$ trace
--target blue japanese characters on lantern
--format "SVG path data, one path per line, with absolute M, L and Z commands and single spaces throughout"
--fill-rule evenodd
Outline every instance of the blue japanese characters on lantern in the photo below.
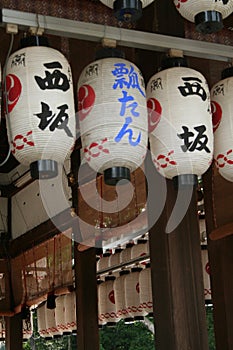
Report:
M 179 175 L 189 175 L 187 174 L 201 175 L 207 170 L 211 163 L 213 150 L 213 138 L 209 88 L 205 79 L 200 73 L 190 68 L 178 67 L 174 67 L 162 71 L 154 75 L 150 80 L 147 87 L 147 100 L 149 119 L 150 142 L 153 161 L 158 171 L 164 176 L 168 178 L 172 178 Z
M 11 144 L 12 151 L 19 162 L 26 165 L 41 160 L 52 160 L 62 163 L 74 144 L 75 140 L 75 132 L 76 128 L 72 77 L 70 67 L 66 59 L 59 51 L 43 46 L 34 46 L 21 49 L 15 53 L 11 55 L 8 61 L 6 72 L 7 108 L 8 137 Z
M 102 173 L 107 169 L 114 167 L 125 167 L 133 171 L 142 164 L 147 150 L 147 131 L 148 127 L 146 102 L 144 82 L 142 75 L 136 66 L 132 63 L 120 58 L 105 58 L 96 61 L 85 68 L 81 74 L 78 84 L 78 105 L 82 144 L 86 160 L 95 171 Z

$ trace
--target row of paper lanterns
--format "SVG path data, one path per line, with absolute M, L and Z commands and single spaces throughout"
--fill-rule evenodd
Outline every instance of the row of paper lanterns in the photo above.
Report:
M 30 339 L 30 338 L 33 334 L 33 325 L 32 312 L 30 312 L 30 318 L 28 319 L 23 319 L 22 322 L 22 334 L 23 342 L 25 342 Z M 6 337 L 6 329 L 5 318 L 3 317 L 1 317 L 0 322 L 0 341 L 5 341 Z
M 196 29 L 198 31 L 205 34 L 209 34 L 221 30 L 223 26 L 222 20 L 229 16 L 233 10 L 233 1 L 231 0 L 224 1 L 202 0 L 173 0 L 175 7 L 184 18 L 189 21 L 195 23 Z M 118 0 L 100 0 L 103 4 L 113 9 L 115 17 L 120 21 L 131 22 L 137 21 L 142 15 L 142 9 L 151 4 L 154 0 L 125 1 Z
M 208 169 L 212 161 L 214 140 L 214 158 L 221 175 L 233 182 L 232 171 L 232 100 L 233 78 L 231 69 L 225 70 L 223 74 L 224 78 L 212 88 L 211 95 L 205 77 L 195 70 L 183 66 L 163 69 L 151 77 L 145 90 L 143 76 L 135 64 L 122 58 L 112 57 L 97 60 L 85 67 L 80 76 L 78 84 L 78 116 L 85 159 L 94 170 L 104 174 L 105 182 L 112 185 L 122 178 L 130 178 L 130 173 L 141 166 L 146 155 L 149 135 L 152 159 L 158 171 L 165 177 L 170 179 L 182 175 L 200 176 Z M 57 162 L 62 164 L 72 151 L 76 137 L 76 119 L 74 105 L 73 86 L 71 69 L 65 57 L 58 51 L 45 46 L 31 46 L 22 48 L 10 56 L 7 64 L 5 82 L 8 138 L 13 154 L 18 161 L 26 165 L 30 164 L 32 176 L 36 178 L 45 178 L 57 176 Z M 212 114 L 213 114 L 215 137 L 213 137 Z

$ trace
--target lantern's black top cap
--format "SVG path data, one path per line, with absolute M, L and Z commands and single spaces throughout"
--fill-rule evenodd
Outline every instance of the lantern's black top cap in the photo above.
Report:
M 106 58 L 112 58 L 110 57 L 119 58 L 125 58 L 125 53 L 122 51 L 118 49 L 109 47 L 103 47 L 96 52 L 95 56 L 95 60 Z
M 44 46 L 48 47 L 49 45 L 48 38 L 43 36 L 40 36 L 33 35 L 25 37 L 20 40 L 20 48 L 23 48 L 33 46 Z
M 120 21 L 127 22 L 134 22 L 138 20 L 142 15 L 142 4 L 141 0 L 115 0 L 113 6 L 114 14 L 116 18 Z
M 188 67 L 187 60 L 185 57 L 165 57 L 162 61 L 160 70 L 164 70 L 169 68 L 178 67 Z
M 209 34 L 214 33 L 219 31 L 223 28 L 222 17 L 221 13 L 216 11 L 204 11 L 197 14 L 194 19 L 195 21 L 196 30 L 201 33 L 204 34 Z
M 230 77 L 232 77 L 233 75 L 233 67 L 229 67 L 225 69 L 224 69 L 221 74 L 221 78 L 224 79 Z

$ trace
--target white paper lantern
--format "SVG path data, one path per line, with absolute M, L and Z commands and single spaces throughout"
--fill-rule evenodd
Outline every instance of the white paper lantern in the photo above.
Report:
M 150 144 L 153 162 L 158 171 L 165 177 L 170 179 L 178 176 L 183 177 L 193 174 L 195 177 L 204 173 L 209 167 L 212 161 L 213 153 L 213 140 L 212 119 L 209 89 L 206 80 L 203 75 L 195 70 L 184 67 L 174 67 L 163 70 L 156 74 L 149 80 L 147 88 L 147 101 L 149 117 Z
M 38 307 L 37 310 L 37 315 L 38 329 L 38 333 L 39 333 L 41 337 L 48 339 L 52 339 L 52 337 L 49 333 L 46 326 L 46 319 L 45 315 L 46 311 L 46 303 L 44 303 Z
M 131 250 L 134 245 L 134 242 L 130 242 L 128 243 L 127 243 L 125 248 L 120 252 L 120 263 L 126 263 L 130 261 L 131 259 Z
M 64 298 L 65 310 L 65 324 L 67 328 L 68 326 L 69 331 L 73 332 L 71 333 L 75 333 L 77 332 L 76 313 L 76 295 L 74 291 L 73 292 L 66 294 Z
M 208 305 L 208 303 L 211 303 L 212 297 L 210 279 L 210 267 L 208 257 L 208 253 L 207 246 L 205 245 L 201 245 L 201 249 L 202 267 L 203 274 L 204 288 L 205 301 Z
M 58 328 L 56 324 L 55 311 L 55 309 L 48 309 L 46 306 L 45 311 L 45 315 L 46 329 L 49 334 L 54 338 L 57 338 L 62 336 L 62 333 Z
M 102 300 L 102 296 L 104 292 L 104 288 L 99 286 L 103 283 L 104 283 L 104 280 L 98 279 L 97 282 L 97 290 L 98 306 L 98 322 L 99 328 L 100 328 L 107 324 L 107 322 L 104 314 L 100 314 L 101 307 L 100 302 Z
M 152 316 L 153 314 L 153 301 L 152 288 L 151 275 L 151 271 L 150 264 L 147 264 L 145 269 L 141 270 L 140 274 L 139 275 L 140 297 L 140 302 L 141 306 L 146 313 Z
M 146 239 L 145 239 L 142 238 L 137 240 L 136 244 L 133 245 L 131 249 L 131 259 L 136 259 L 144 256 L 148 256 L 149 254 L 149 241 Z M 145 265 L 145 262 L 143 262 L 139 264 L 141 265 Z
M 174 0 L 174 4 L 181 15 L 187 20 L 196 24 L 196 30 L 205 34 L 219 31 L 223 27 L 222 20 L 231 14 L 233 10 L 233 1 L 231 0 L 215 1 L 217 0 Z
M 139 20 L 138 19 L 141 17 L 142 13 L 142 9 L 152 3 L 155 0 L 133 0 L 129 1 L 115 0 L 100 0 L 103 4 L 113 9 L 114 9 L 114 14 L 116 18 L 120 21 L 126 21 L 126 22 Z
M 113 276 L 109 276 L 105 277 L 105 282 L 99 285 L 99 315 L 101 319 L 105 320 L 107 325 L 110 326 L 114 326 L 120 319 L 117 314 L 116 311 L 115 297 L 114 288 L 114 283 L 115 277 Z
M 229 68 L 229 76 L 220 81 L 213 86 L 211 90 L 211 100 L 213 117 L 214 139 L 214 157 L 215 163 L 221 176 L 227 180 L 233 182 L 233 143 L 232 139 L 233 127 L 233 104 L 232 100 L 233 86 L 233 70 Z
M 120 319 L 125 319 L 129 322 L 134 322 L 134 320 L 129 313 L 129 311 L 127 310 L 125 294 L 125 280 L 130 273 L 130 271 L 128 270 L 124 270 L 120 271 L 119 277 L 116 278 L 114 282 L 114 293 L 115 297 L 116 309 L 117 314 Z
M 54 49 L 43 46 L 33 46 L 20 49 L 11 55 L 8 61 L 6 69 L 7 119 L 8 139 L 11 145 L 12 152 L 17 160 L 22 164 L 27 165 L 31 164 L 33 177 L 40 176 L 34 173 L 37 169 L 41 167 L 40 177 L 51 177 L 56 176 L 56 162 L 63 164 L 67 154 L 69 153 L 74 144 L 76 136 L 73 85 L 70 65 L 62 53 Z M 45 170 L 47 165 L 48 171 Z
M 85 67 L 80 76 L 78 84 L 78 102 L 80 129 L 83 148 L 85 157 L 89 165 L 97 172 L 104 173 L 105 182 L 109 184 L 115 185 L 117 181 L 122 178 L 130 178 L 130 172 L 133 171 L 141 165 L 145 157 L 147 149 L 148 127 L 148 120 L 144 85 L 144 81 L 140 71 L 134 64 L 124 59 L 114 57 L 97 60 Z
M 142 269 L 138 267 L 136 267 L 131 269 L 131 273 L 126 276 L 125 283 L 125 294 L 126 306 L 130 316 L 134 318 L 136 320 L 142 320 L 147 313 L 144 308 L 140 301 L 140 291 L 139 276 Z
M 65 335 L 67 334 L 67 335 L 71 334 L 71 332 L 66 325 L 65 318 L 65 296 L 63 295 L 61 295 L 56 298 L 55 318 L 56 322 L 56 326 L 59 331 Z
M 109 260 L 111 253 L 110 251 L 106 251 L 100 258 L 97 262 L 97 271 L 99 271 L 107 269 L 109 266 Z

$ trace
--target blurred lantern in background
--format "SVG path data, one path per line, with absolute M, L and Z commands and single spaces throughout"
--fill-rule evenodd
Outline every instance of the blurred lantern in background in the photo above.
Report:
M 222 71 L 222 80 L 217 83 L 212 87 L 211 92 L 211 102 L 213 117 L 214 141 L 214 157 L 215 163 L 221 176 L 227 180 L 233 182 L 233 143 L 232 139 L 233 125 L 233 104 L 232 100 L 233 86 L 233 67 L 229 67 Z
M 222 20 L 227 17 L 232 13 L 233 9 L 233 1 L 231 0 L 216 1 L 212 0 L 200 0 L 202 1 L 194 0 L 173 0 L 175 5 L 177 9 L 181 15 L 183 17 L 189 21 L 195 23 L 196 29 L 199 32 L 206 34 L 217 32 L 223 28 Z
M 32 178 L 51 178 L 57 175 L 57 162 L 63 164 L 65 158 L 74 144 L 76 137 L 76 130 L 72 76 L 70 66 L 65 57 L 58 51 L 48 47 L 48 43 L 45 37 L 30 36 L 21 40 L 21 49 L 12 54 L 9 58 L 6 69 L 6 78 L 5 85 L 8 138 L 11 145 L 12 152 L 17 160 L 24 165 L 30 165 Z

